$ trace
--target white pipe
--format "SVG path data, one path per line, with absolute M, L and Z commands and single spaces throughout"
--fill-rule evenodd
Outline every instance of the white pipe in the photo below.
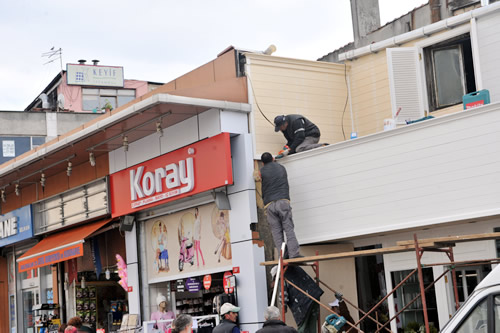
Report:
M 403 44 L 419 38 L 425 37 L 443 30 L 453 28 L 458 25 L 469 22 L 473 18 L 478 18 L 496 11 L 500 9 L 500 2 L 492 4 L 475 9 L 456 16 L 453 16 L 435 23 L 411 31 L 406 33 L 402 34 L 356 49 L 339 54 L 339 61 L 350 60 L 370 53 L 377 52 L 386 48 Z
M 281 247 L 280 258 L 278 262 L 278 268 L 276 273 L 275 280 L 272 297 L 270 306 L 274 306 L 274 305 L 276 301 L 276 297 L 278 285 L 279 279 L 280 281 L 281 263 L 284 253 L 286 244 L 287 243 L 283 242 Z M 284 302 L 284 295 L 281 295 L 282 299 L 282 302 Z

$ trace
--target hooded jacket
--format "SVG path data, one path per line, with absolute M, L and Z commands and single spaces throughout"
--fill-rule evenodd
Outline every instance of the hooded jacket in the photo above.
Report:
M 286 129 L 282 132 L 287 140 L 287 145 L 290 149 L 290 153 L 292 154 L 296 152 L 296 148 L 304 141 L 305 137 L 320 137 L 320 131 L 318 127 L 313 123 L 303 116 L 299 115 L 292 114 L 285 117 L 288 124 Z

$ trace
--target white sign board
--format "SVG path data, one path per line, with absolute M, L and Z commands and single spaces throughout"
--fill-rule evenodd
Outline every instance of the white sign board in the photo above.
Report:
M 3 153 L 3 157 L 15 157 L 15 141 L 11 140 L 3 140 L 2 143 Z
M 111 87 L 124 87 L 123 67 L 101 66 L 73 64 L 67 64 L 67 85 L 74 85 L 100 86 Z

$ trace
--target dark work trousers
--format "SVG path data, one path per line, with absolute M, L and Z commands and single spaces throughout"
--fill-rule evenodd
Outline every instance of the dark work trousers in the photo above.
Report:
M 292 209 L 288 200 L 284 199 L 271 202 L 267 207 L 267 221 L 268 221 L 276 248 L 280 251 L 284 238 L 283 233 L 286 234 L 288 252 L 291 259 L 299 256 L 299 245 L 294 230 L 294 225 L 292 217 Z

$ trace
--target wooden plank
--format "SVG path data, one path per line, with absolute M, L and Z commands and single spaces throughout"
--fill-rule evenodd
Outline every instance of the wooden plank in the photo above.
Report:
M 459 242 L 476 241 L 496 239 L 500 239 L 500 231 L 495 233 L 474 234 L 470 235 L 461 235 L 444 237 L 424 239 L 419 240 L 419 243 L 454 243 Z M 396 244 L 399 246 L 404 246 L 409 245 L 415 242 L 412 240 L 408 240 L 404 241 L 398 241 Z
M 290 259 L 282 261 L 285 263 L 294 263 L 298 264 L 308 262 L 329 260 L 336 259 L 341 259 L 373 255 L 382 254 L 396 253 L 401 252 L 414 251 L 414 247 L 412 243 L 411 245 L 397 246 L 382 248 L 366 250 L 345 252 L 330 254 Z M 263 266 L 277 265 L 279 261 L 269 261 L 259 264 Z M 418 246 L 425 247 L 433 247 L 436 245 L 432 242 L 424 242 Z

